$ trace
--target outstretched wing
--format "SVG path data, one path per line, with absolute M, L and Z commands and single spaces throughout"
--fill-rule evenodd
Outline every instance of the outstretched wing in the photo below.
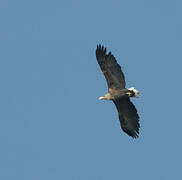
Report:
M 121 89 L 125 88 L 125 78 L 120 66 L 117 62 L 114 56 L 113 56 L 110 51 L 107 55 L 106 50 L 107 49 L 100 45 L 97 45 L 96 53 L 96 57 L 102 71 L 107 81 L 108 87 L 110 89 Z
M 139 123 L 139 114 L 138 116 L 137 110 L 133 104 L 130 100 L 129 98 L 121 98 L 113 101 L 116 106 L 116 107 L 118 111 L 119 118 L 121 126 L 121 127 L 125 133 L 126 133 L 130 136 L 134 138 L 136 138 L 138 137 L 140 124 Z

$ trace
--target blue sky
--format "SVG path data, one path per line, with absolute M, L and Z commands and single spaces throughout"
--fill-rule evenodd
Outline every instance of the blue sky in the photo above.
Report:
M 182 24 L 181 1 L 163 0 L 154 0 L 150 1 L 142 0 L 112 0 L 89 1 L 77 0 L 57 1 L 36 0 L 27 1 L 19 0 L 15 1 L 1 0 L 0 5 L 0 84 L 0 140 L 1 144 L 0 153 L 0 179 L 7 180 L 89 180 L 128 180 L 132 179 L 149 180 L 162 180 L 181 179 L 182 146 L 181 135 L 181 94 L 182 88 L 181 79 L 182 55 L 181 51 L 182 45 Z M 98 43 L 105 45 L 115 56 L 121 65 L 126 77 L 127 87 L 134 86 L 140 90 L 140 98 L 133 100 L 139 112 L 141 119 L 140 139 L 134 140 L 121 131 L 117 113 L 113 103 L 108 101 L 99 101 L 98 97 L 107 92 L 107 85 L 96 61 L 95 54 L 95 48 Z

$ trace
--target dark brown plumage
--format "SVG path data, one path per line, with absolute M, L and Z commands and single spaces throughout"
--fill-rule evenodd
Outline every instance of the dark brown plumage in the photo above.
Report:
M 139 133 L 139 126 L 140 128 L 139 121 L 139 116 L 135 107 L 131 101 L 130 102 L 130 97 L 137 97 L 139 93 L 136 89 L 132 88 L 127 89 L 125 88 L 126 84 L 125 82 L 125 78 L 120 66 L 117 62 L 115 58 L 110 51 L 107 55 L 106 48 L 98 44 L 96 51 L 96 57 L 102 71 L 106 79 L 108 86 L 108 93 L 105 95 L 99 98 L 99 99 L 103 99 L 112 100 L 117 108 L 121 127 L 125 133 L 134 138 L 137 138 Z

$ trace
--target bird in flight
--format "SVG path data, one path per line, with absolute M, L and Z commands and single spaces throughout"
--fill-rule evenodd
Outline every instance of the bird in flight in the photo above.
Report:
M 137 138 L 139 134 L 139 130 L 140 126 L 139 121 L 139 116 L 137 112 L 137 110 L 134 105 L 130 100 L 130 97 L 138 97 L 139 95 L 139 91 L 133 87 L 127 89 L 126 87 L 125 78 L 120 66 L 111 52 L 107 53 L 105 46 L 97 45 L 96 53 L 96 57 L 99 65 L 106 79 L 108 87 L 108 93 L 103 96 L 100 97 L 99 100 L 112 100 L 114 103 L 117 109 L 121 127 L 123 131 L 133 138 Z

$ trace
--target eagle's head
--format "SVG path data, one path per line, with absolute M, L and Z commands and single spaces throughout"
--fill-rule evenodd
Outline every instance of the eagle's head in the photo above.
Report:
M 139 95 L 139 91 L 133 87 L 131 87 L 127 89 L 131 91 L 134 93 L 134 97 L 138 97 Z

